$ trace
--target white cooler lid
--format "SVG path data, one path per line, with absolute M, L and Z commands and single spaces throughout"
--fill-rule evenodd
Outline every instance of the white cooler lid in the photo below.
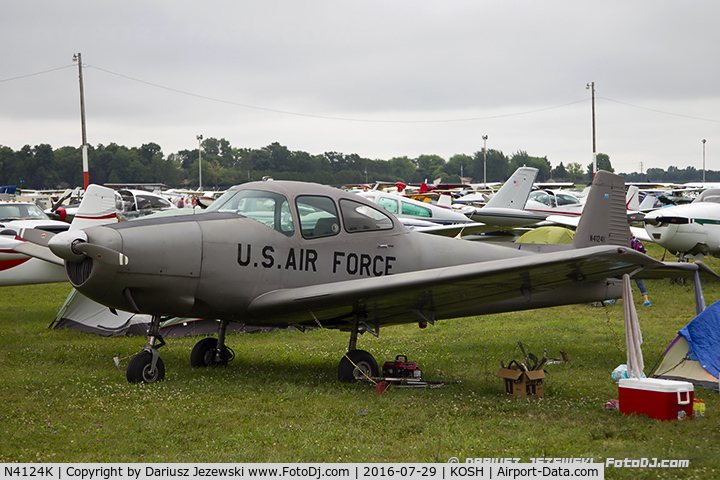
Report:
M 674 392 L 683 390 L 690 391 L 694 391 L 693 383 L 689 382 L 651 378 L 635 379 L 637 378 L 630 378 L 626 379 L 620 379 L 619 384 L 619 388 L 624 388 L 655 391 L 668 392 Z

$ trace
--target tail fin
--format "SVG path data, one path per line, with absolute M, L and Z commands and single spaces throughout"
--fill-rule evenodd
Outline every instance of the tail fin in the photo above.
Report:
M 494 194 L 487 203 L 485 207 L 500 208 L 508 208 L 522 210 L 524 208 L 533 185 L 538 173 L 538 169 L 533 167 L 519 167 L 513 174 L 504 184 L 497 193 Z
M 626 201 L 626 206 L 627 210 L 632 211 L 640 211 L 639 188 L 634 185 L 630 185 L 627 190 Z
M 638 210 L 643 212 L 648 211 L 655 209 L 655 204 L 657 201 L 657 195 L 654 193 L 649 193 L 645 195 L 645 196 L 639 206 Z
M 93 184 L 88 186 L 85 192 L 81 203 L 70 226 L 70 230 L 75 230 L 97 225 L 100 225 L 117 222 L 117 218 L 115 200 L 115 191 L 112 189 Z
M 604 171 L 597 171 L 573 241 L 573 247 L 578 248 L 600 245 L 615 245 L 630 246 L 629 228 L 627 220 L 625 200 L 626 196 L 624 185 L 624 177 Z

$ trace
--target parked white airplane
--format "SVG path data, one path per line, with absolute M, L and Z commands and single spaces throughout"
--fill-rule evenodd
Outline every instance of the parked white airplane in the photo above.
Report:
M 542 189 L 531 192 L 524 208 L 529 211 L 536 213 L 538 216 L 561 215 L 575 216 L 579 217 L 582 213 L 584 205 L 580 198 L 569 192 L 561 190 Z
M 720 189 L 709 189 L 701 193 L 692 203 L 662 208 L 649 213 L 644 218 L 647 237 L 641 239 L 653 241 L 674 254 L 678 254 L 682 259 L 687 255 L 706 255 L 720 256 Z
M 547 215 L 540 215 L 524 209 L 539 169 L 532 167 L 519 167 L 498 192 L 491 197 L 485 206 L 476 210 L 470 217 L 474 221 L 498 228 L 511 228 L 531 225 L 543 220 Z
M 520 167 L 514 173 L 490 199 L 484 207 L 480 208 L 465 206 L 461 210 L 452 209 L 447 206 L 428 204 L 393 194 L 383 193 L 375 190 L 358 194 L 376 203 L 387 211 L 396 215 L 405 226 L 413 230 L 445 236 L 455 236 L 459 234 L 463 236 L 502 231 L 533 224 L 543 219 L 535 217 L 532 213 L 523 210 L 538 170 L 532 167 Z M 442 200 L 450 196 L 442 195 Z
M 393 193 L 388 193 L 378 190 L 356 192 L 357 195 L 372 201 L 388 212 L 396 216 L 406 227 L 411 228 L 425 227 L 456 224 L 473 223 L 466 215 L 450 208 L 416 200 Z
M 117 221 L 115 205 L 115 194 L 112 189 L 95 185 L 90 185 L 74 218 L 72 224 L 50 220 L 40 211 L 45 218 L 41 220 L 3 222 L 4 227 L 0 233 L 0 286 L 63 282 L 67 280 L 63 261 L 54 255 L 47 249 L 20 239 L 23 230 L 38 230 L 36 236 L 42 237 L 48 233 L 47 238 L 53 233 L 64 230 L 78 230 L 89 226 L 106 224 Z

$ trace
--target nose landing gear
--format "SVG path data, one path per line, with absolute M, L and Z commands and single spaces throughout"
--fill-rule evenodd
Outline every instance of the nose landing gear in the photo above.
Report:
M 165 367 L 163 362 L 158 353 L 158 349 L 166 344 L 159 332 L 161 317 L 153 315 L 151 320 L 148 335 L 148 345 L 139 353 L 134 356 L 129 363 L 126 372 L 126 377 L 129 382 L 134 383 L 152 383 L 162 381 L 165 376 Z

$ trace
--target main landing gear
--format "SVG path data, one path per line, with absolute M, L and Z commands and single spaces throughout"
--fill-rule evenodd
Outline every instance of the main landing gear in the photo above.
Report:
M 132 358 L 127 367 L 126 376 L 128 381 L 134 383 L 151 383 L 162 381 L 165 376 L 165 366 L 158 353 L 158 349 L 166 344 L 159 332 L 161 316 L 153 316 L 150 323 L 148 334 L 148 344 L 143 350 Z M 350 337 L 348 353 L 342 358 L 338 366 L 338 380 L 342 382 L 354 382 L 378 376 L 379 372 L 378 365 L 374 357 L 366 351 L 357 349 L 357 338 L 359 333 L 369 332 L 376 336 L 378 332 L 373 330 L 356 315 L 354 319 Z M 207 337 L 200 340 L 194 347 L 191 353 L 191 367 L 211 367 L 226 366 L 234 357 L 234 351 L 225 345 L 225 337 L 228 321 L 222 320 L 220 324 L 217 338 Z
M 220 324 L 218 338 L 208 337 L 202 339 L 195 345 L 191 353 L 191 366 L 196 368 L 205 367 L 210 367 L 227 366 L 228 362 L 234 359 L 234 354 L 233 350 L 225 345 L 225 335 L 228 322 L 223 320 Z
M 158 353 L 158 349 L 166 344 L 159 332 L 161 316 L 153 316 L 150 323 L 148 334 L 148 345 L 139 353 L 132 358 L 128 365 L 126 372 L 126 377 L 129 382 L 136 383 L 151 383 L 162 381 L 165 376 L 165 366 Z M 234 359 L 234 351 L 225 345 L 225 335 L 228 323 L 227 321 L 221 321 L 218 333 L 218 338 L 205 337 L 196 344 L 191 353 L 191 366 L 196 367 L 207 367 L 226 366 L 228 362 Z
M 377 363 L 374 357 L 369 353 L 363 350 L 356 349 L 358 334 L 367 331 L 378 337 L 378 332 L 372 330 L 365 322 L 360 320 L 359 316 L 355 314 L 350 337 L 348 353 L 341 360 L 338 367 L 338 380 L 342 382 L 354 382 L 369 378 L 376 377 L 380 374 Z

